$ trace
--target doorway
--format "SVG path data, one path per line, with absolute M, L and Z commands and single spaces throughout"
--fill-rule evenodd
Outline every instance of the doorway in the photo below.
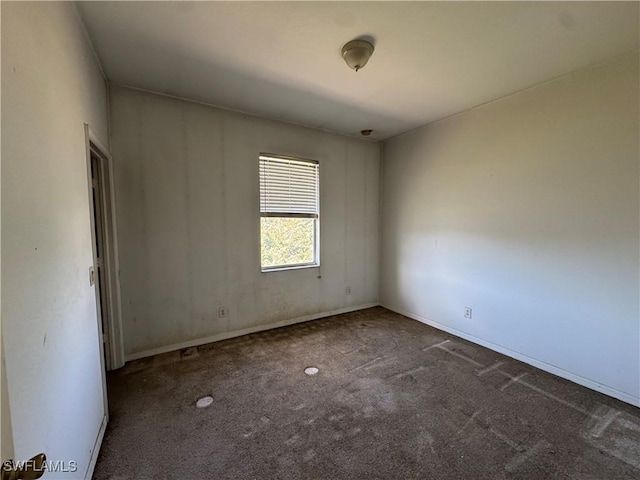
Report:
M 117 252 L 115 206 L 113 191 L 113 168 L 111 158 L 108 152 L 91 133 L 88 127 L 88 172 L 90 177 L 91 217 L 94 257 L 94 263 L 90 273 L 91 282 L 94 282 L 99 326 L 102 334 L 102 351 L 105 369 L 110 370 L 117 369 L 124 365 L 124 358 L 121 323 L 120 319 L 119 270 Z

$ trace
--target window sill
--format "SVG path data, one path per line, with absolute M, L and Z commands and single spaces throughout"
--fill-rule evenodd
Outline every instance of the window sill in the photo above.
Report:
M 297 270 L 313 268 L 318 268 L 321 266 L 317 263 L 312 264 L 298 265 L 274 267 L 265 268 L 261 269 L 261 273 L 277 272 L 289 270 Z

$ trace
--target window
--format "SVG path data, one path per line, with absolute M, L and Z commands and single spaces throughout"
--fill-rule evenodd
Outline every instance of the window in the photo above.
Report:
M 259 157 L 260 173 L 260 207 L 261 265 L 262 271 L 319 266 L 319 166 L 317 161 L 305 160 L 262 153 Z

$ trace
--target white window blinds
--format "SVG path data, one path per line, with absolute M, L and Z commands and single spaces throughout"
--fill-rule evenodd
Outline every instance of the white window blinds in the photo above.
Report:
M 260 206 L 261 216 L 295 217 L 318 218 L 319 210 L 319 167 L 318 162 L 263 154 L 259 156 L 260 166 Z

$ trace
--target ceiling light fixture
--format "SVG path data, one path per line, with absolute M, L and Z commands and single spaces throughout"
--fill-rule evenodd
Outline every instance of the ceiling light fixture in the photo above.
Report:
M 374 46 L 370 42 L 363 40 L 352 40 L 344 45 L 342 49 L 342 56 L 348 66 L 357 71 L 366 65 L 374 50 Z

